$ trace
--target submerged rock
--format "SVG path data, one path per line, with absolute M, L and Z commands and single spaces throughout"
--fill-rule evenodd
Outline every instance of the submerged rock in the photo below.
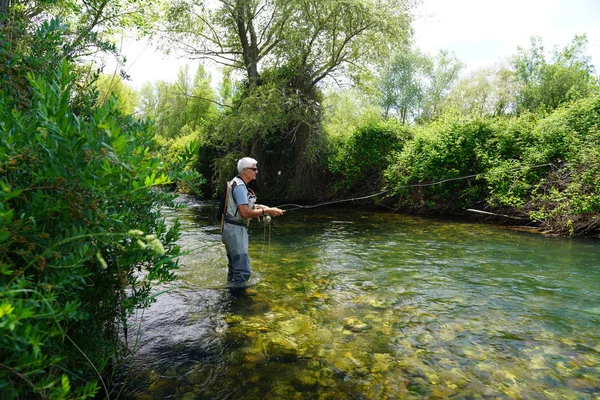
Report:
M 266 351 L 269 358 L 282 359 L 293 359 L 297 358 L 298 354 L 298 346 L 296 342 L 278 333 L 275 332 L 267 334 L 264 340 L 264 346 Z
M 393 363 L 393 359 L 391 355 L 386 353 L 374 353 L 373 356 L 373 365 L 371 369 L 371 373 L 383 373 L 388 371 L 391 367 Z
M 353 332 L 360 332 L 365 330 L 368 329 L 368 325 L 357 319 L 353 318 L 346 318 L 343 322 L 343 324 L 344 328 L 349 330 Z

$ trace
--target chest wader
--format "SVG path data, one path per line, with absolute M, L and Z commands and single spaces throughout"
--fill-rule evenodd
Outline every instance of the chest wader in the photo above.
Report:
M 238 206 L 234 199 L 233 192 L 237 186 L 246 185 L 241 178 L 237 177 L 227 184 L 227 191 L 225 209 L 222 225 L 222 240 L 226 248 L 228 263 L 228 269 L 227 284 L 232 288 L 244 288 L 251 275 L 251 268 L 248 253 L 248 236 L 247 227 L 250 219 L 242 218 L 239 214 Z M 248 194 L 248 207 L 253 209 L 255 202 L 255 197 Z

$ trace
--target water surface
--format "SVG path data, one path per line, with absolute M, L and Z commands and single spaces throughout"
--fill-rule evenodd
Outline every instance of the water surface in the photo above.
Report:
M 415 217 L 346 207 L 291 211 L 268 226 L 254 221 L 250 230 L 250 254 L 254 271 L 251 294 L 235 297 L 222 287 L 226 278 L 225 252 L 214 217 L 216 204 L 181 199 L 189 208 L 164 211 L 167 218 L 181 218 L 183 234 L 179 243 L 191 253 L 181 259 L 177 280 L 158 290 L 167 290 L 149 310 L 139 314 L 141 340 L 129 372 L 126 397 L 144 399 L 180 398 L 191 399 L 313 399 L 459 398 L 598 399 L 600 395 L 600 243 L 596 241 L 550 238 L 489 225 Z

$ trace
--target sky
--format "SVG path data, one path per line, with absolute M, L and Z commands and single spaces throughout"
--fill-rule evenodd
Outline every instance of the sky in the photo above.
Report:
M 416 11 L 416 18 L 413 24 L 415 46 L 433 56 L 443 49 L 451 51 L 466 65 L 465 73 L 501 62 L 516 52 L 518 46 L 528 49 L 531 36 L 541 36 L 546 49 L 550 50 L 557 45 L 561 48 L 570 42 L 576 34 L 588 34 L 588 55 L 592 56 L 592 62 L 596 67 L 596 72 L 600 72 L 600 0 L 421 0 L 421 4 Z M 128 60 L 124 68 L 131 78 L 130 85 L 138 89 L 146 82 L 154 82 L 158 80 L 174 81 L 180 66 L 189 63 L 193 72 L 198 61 L 190 61 L 171 56 L 166 56 L 154 51 L 152 46 L 143 41 L 124 41 L 122 49 Z M 115 71 L 114 63 L 109 62 L 105 70 L 106 74 Z M 213 72 L 213 85 L 217 85 L 218 73 Z
M 413 24 L 416 46 L 434 56 L 441 48 L 453 51 L 466 66 L 466 72 L 501 62 L 516 53 L 518 47 L 529 48 L 531 36 L 540 36 L 546 49 L 551 50 L 557 45 L 561 48 L 570 42 L 576 35 L 587 34 L 588 40 L 587 54 L 591 56 L 597 72 L 600 68 L 600 0 L 447 0 L 425 0 L 417 12 L 418 17 Z

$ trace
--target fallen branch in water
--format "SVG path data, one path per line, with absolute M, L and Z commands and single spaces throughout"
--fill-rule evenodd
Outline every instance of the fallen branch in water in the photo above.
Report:
M 494 213 L 480 210 L 472 209 L 467 209 L 466 211 L 474 212 L 489 215 L 494 216 L 498 216 L 500 217 L 513 219 L 520 220 L 529 220 L 529 218 L 522 217 L 518 217 L 502 214 Z

